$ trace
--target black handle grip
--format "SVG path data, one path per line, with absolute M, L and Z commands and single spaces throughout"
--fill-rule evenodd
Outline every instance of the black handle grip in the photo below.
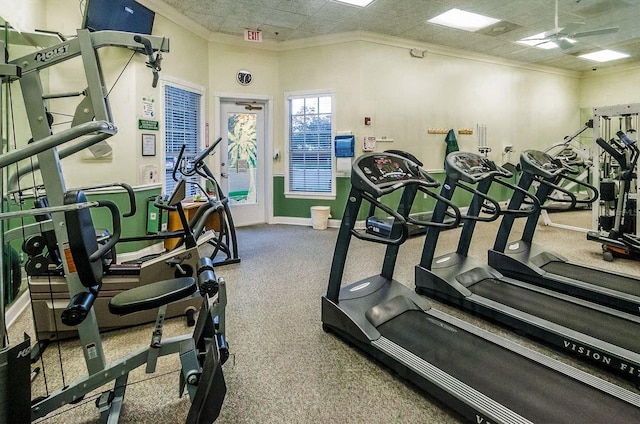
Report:
M 153 57 L 153 49 L 150 40 L 145 37 L 138 35 L 134 35 L 134 41 L 143 45 L 146 53 L 148 57 L 147 65 L 152 69 L 153 75 L 153 79 L 152 86 L 153 88 L 157 87 L 158 77 L 159 63 L 158 59 Z
M 203 161 L 213 150 L 220 142 L 222 139 L 222 137 L 220 137 L 206 149 L 204 150 L 198 155 L 193 159 L 194 165 L 194 167 L 197 167 L 199 163 Z
M 176 175 L 178 169 L 182 160 L 182 158 L 186 149 L 186 145 L 183 144 L 180 151 L 173 168 L 172 173 L 172 178 L 177 182 L 179 181 Z
M 89 260 L 92 262 L 99 260 L 109 251 L 114 247 L 119 240 L 121 235 L 121 224 L 119 210 L 116 204 L 110 201 L 103 200 L 97 202 L 99 207 L 105 207 L 111 211 L 113 233 L 109 240 L 91 255 L 89 256 Z

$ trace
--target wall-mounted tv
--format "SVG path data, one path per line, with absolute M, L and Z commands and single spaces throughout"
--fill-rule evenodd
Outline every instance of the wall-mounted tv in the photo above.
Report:
M 83 28 L 87 28 L 91 31 L 110 30 L 124 31 L 142 34 L 151 34 L 155 13 L 151 10 L 133 0 L 87 0 L 84 17 Z

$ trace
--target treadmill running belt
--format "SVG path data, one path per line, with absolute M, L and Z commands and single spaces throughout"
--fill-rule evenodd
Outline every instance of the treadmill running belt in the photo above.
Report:
M 618 317 L 521 287 L 494 279 L 484 279 L 468 288 L 475 294 L 549 321 L 613 344 L 631 351 L 640 353 L 640 339 L 638 335 L 640 325 Z
M 552 261 L 540 267 L 545 271 L 550 273 L 577 280 L 629 294 L 640 296 L 640 281 L 634 279 L 611 274 L 605 271 L 596 270 L 569 263 L 557 261 Z
M 640 422 L 640 409 L 612 396 L 579 382 L 472 334 L 434 318 L 420 311 L 408 311 L 377 327 L 383 336 L 526 418 L 537 423 L 575 423 L 579 422 L 616 423 Z

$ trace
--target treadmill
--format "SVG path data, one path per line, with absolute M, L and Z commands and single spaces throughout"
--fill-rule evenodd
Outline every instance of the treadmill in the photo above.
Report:
M 488 261 L 489 265 L 505 275 L 513 278 L 531 283 L 635 315 L 640 315 L 640 278 L 632 275 L 600 269 L 595 267 L 572 262 L 559 254 L 548 250 L 532 242 L 540 213 L 539 211 L 528 217 L 520 240 L 508 242 L 516 216 L 512 215 L 505 215 L 501 222 L 493 248 L 489 250 Z M 575 199 L 575 195 L 560 186 L 563 179 L 572 179 L 568 174 L 572 171 L 558 160 L 540 151 L 528 150 L 521 153 L 520 164 L 523 171 L 518 184 L 520 188 L 528 191 L 535 181 L 538 185 L 535 195 L 540 204 L 544 204 L 553 190 L 559 190 Z M 524 202 L 524 195 L 516 191 L 509 202 L 508 209 L 519 209 Z M 598 197 L 595 187 L 579 182 L 594 192 L 593 201 Z
M 356 159 L 352 167 L 350 192 L 337 239 L 326 295 L 322 297 L 322 318 L 323 328 L 362 350 L 423 390 L 452 408 L 467 419 L 479 423 L 512 423 L 640 422 L 640 396 L 465 322 L 433 308 L 428 301 L 394 279 L 393 272 L 400 245 L 406 240 L 410 207 L 418 191 L 438 199 L 442 197 L 428 190 L 439 184 L 407 157 L 390 153 L 368 153 Z M 387 245 L 382 272 L 341 287 L 351 237 Z M 357 215 L 363 200 L 378 207 L 397 219 L 389 239 L 355 230 Z M 395 210 L 382 203 L 382 197 L 402 189 L 399 207 Z M 458 222 L 461 213 L 454 209 Z
M 539 204 L 534 196 L 503 179 L 512 177 L 512 173 L 476 153 L 454 152 L 448 155 L 445 163 L 446 179 L 439 194 L 445 199 L 451 199 L 457 187 L 473 193 L 467 213 L 462 219 L 463 223 L 457 250 L 434 258 L 440 231 L 439 227 L 428 228 L 420 264 L 415 267 L 416 291 L 477 314 L 541 341 L 563 352 L 592 363 L 631 381 L 640 388 L 640 319 L 636 316 L 503 276 L 480 259 L 467 256 L 476 224 L 480 221 L 492 221 L 503 215 L 525 216 L 539 212 Z M 494 182 L 530 197 L 532 206 L 515 210 L 501 210 L 498 202 L 487 194 Z M 447 205 L 440 201 L 435 207 L 434 222 L 443 221 Z

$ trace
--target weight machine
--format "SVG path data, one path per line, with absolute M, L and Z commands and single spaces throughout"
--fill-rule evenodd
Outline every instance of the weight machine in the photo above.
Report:
M 88 374 L 40 399 L 29 403 L 29 374 L 16 376 L 0 374 L 0 421 L 29 421 L 43 417 L 64 405 L 81 400 L 90 392 L 112 382 L 115 387 L 102 393 L 97 402 L 102 422 L 117 422 L 121 409 L 129 372 L 145 364 L 147 373 L 154 373 L 157 357 L 179 352 L 182 368 L 179 386 L 180 394 L 188 393 L 192 403 L 186 422 L 213 422 L 218 416 L 226 391 L 221 367 L 228 357 L 228 348 L 225 338 L 226 285 L 223 279 L 216 277 L 210 260 L 196 260 L 197 275 L 162 280 L 123 291 L 111 299 L 108 306 L 112 314 L 125 315 L 154 309 L 158 311 L 150 345 L 107 364 L 102 345 L 94 305 L 103 284 L 103 257 L 120 239 L 120 212 L 114 203 L 106 201 L 89 202 L 84 191 L 67 189 L 61 171 L 60 159 L 86 148 L 96 148 L 102 141 L 118 132 L 113 123 L 98 56 L 98 49 L 105 46 L 122 47 L 147 54 L 147 66 L 153 70 L 155 86 L 160 68 L 161 52 L 168 52 L 169 44 L 167 38 L 112 31 L 90 32 L 84 29 L 77 32 L 77 37 L 12 61 L 22 72 L 20 83 L 33 138 L 33 143 L 0 156 L 0 169 L 35 155 L 37 159 L 29 169 L 37 168 L 41 172 L 49 206 L 36 209 L 1 214 L 0 219 L 30 216 L 51 216 L 46 221 L 24 229 L 29 234 L 40 232 L 45 228 L 55 233 L 70 300 L 61 320 L 69 325 L 76 325 Z M 39 71 L 77 56 L 81 57 L 88 86 L 82 93 L 85 97 L 78 105 L 71 128 L 52 135 Z M 162 340 L 162 328 L 168 304 L 193 295 L 199 289 L 201 295 L 199 316 L 193 333 Z M 107 208 L 111 214 L 113 234 L 99 245 L 89 208 Z M 28 358 L 29 346 L 26 339 L 15 348 L 0 352 L 0 370 L 10 368 L 11 360 Z M 184 180 L 177 187 L 169 201 L 170 206 L 175 206 L 183 223 L 188 228 L 181 202 L 184 196 Z M 188 234 L 184 249 L 197 257 L 197 246 L 193 241 L 193 234 Z M 72 146 L 58 149 L 62 144 L 85 137 Z
M 637 219 L 638 211 L 636 166 L 640 153 L 636 140 L 640 109 L 640 104 L 629 104 L 594 108 L 594 139 L 596 144 L 602 150 L 603 154 L 594 155 L 594 180 L 600 183 L 601 191 L 600 208 L 594 208 L 592 216 L 592 226 L 595 230 L 588 233 L 587 238 L 602 244 L 604 260 L 612 261 L 614 256 L 640 257 L 640 241 L 638 228 L 640 224 Z M 611 129 L 612 122 L 617 117 L 619 122 L 618 130 Z

